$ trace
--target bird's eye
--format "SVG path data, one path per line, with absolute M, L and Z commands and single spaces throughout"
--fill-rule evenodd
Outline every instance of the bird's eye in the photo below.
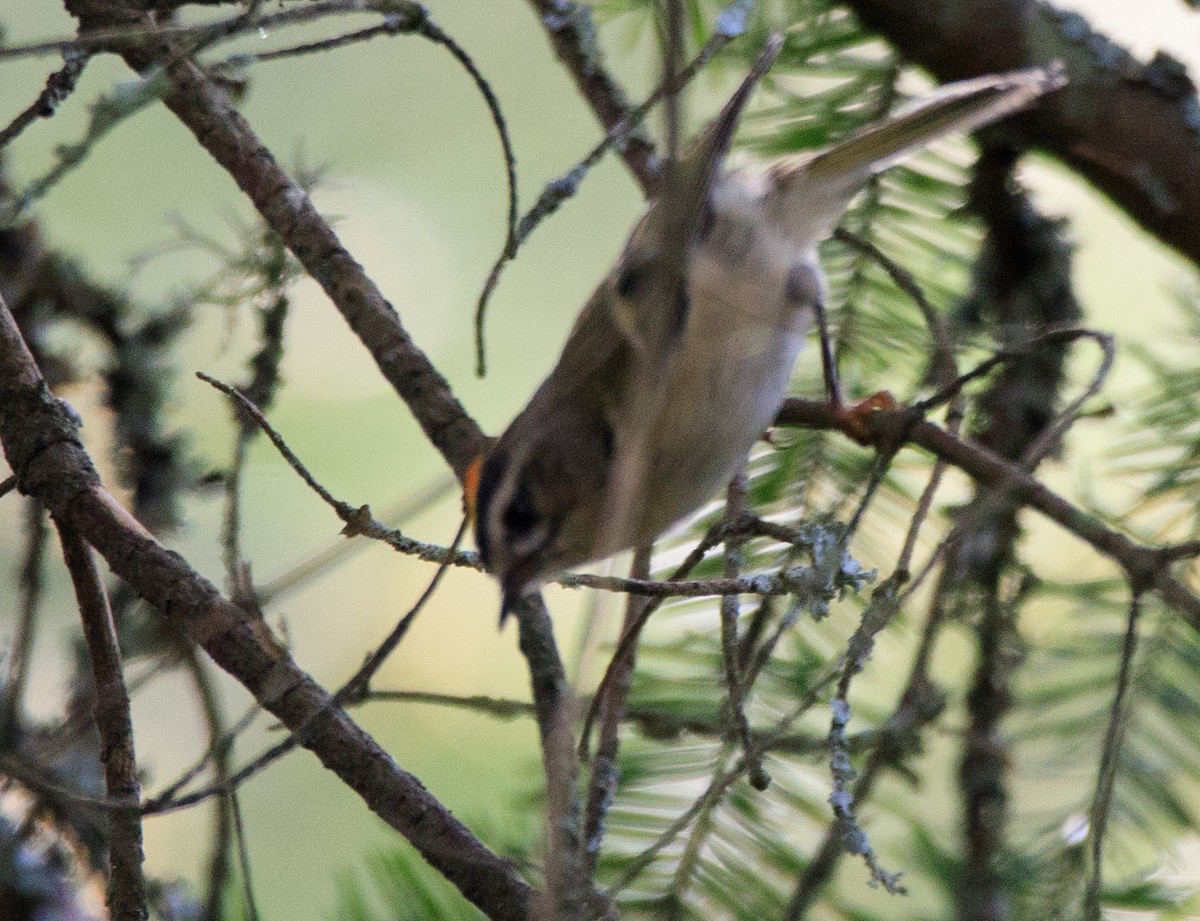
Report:
M 503 514 L 503 525 L 510 538 L 520 538 L 529 534 L 538 521 L 538 515 L 527 489 L 523 487 L 518 489 Z
M 642 270 L 640 266 L 630 265 L 623 268 L 616 281 L 616 290 L 619 296 L 627 300 L 632 297 L 642 278 Z

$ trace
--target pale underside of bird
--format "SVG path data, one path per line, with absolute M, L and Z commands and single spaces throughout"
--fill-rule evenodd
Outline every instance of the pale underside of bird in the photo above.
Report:
M 502 585 L 505 612 L 518 598 L 564 570 L 651 542 L 667 528 L 703 505 L 726 483 L 776 416 L 824 288 L 816 246 L 830 234 L 850 201 L 869 178 L 947 134 L 973 130 L 1026 106 L 1063 83 L 1059 68 L 1033 69 L 951 84 L 823 152 L 726 168 L 725 155 L 740 112 L 777 48 L 768 50 L 739 90 L 664 180 L 662 191 L 635 228 L 616 264 L 584 306 L 557 364 L 484 460 L 474 504 L 480 556 Z

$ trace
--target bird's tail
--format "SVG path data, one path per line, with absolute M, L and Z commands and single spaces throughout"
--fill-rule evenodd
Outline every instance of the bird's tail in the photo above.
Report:
M 886 119 L 862 129 L 839 144 L 820 153 L 780 160 L 771 168 L 771 198 L 775 219 L 796 238 L 821 239 L 829 233 L 852 197 L 874 175 L 898 163 L 933 142 L 949 134 L 972 131 L 1028 106 L 1042 95 L 1063 86 L 1066 82 L 1061 65 L 1052 65 L 947 84 L 929 96 L 904 107 Z

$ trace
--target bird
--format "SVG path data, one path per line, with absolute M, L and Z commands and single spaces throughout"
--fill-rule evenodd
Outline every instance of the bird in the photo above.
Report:
M 615 263 L 580 311 L 556 364 L 523 409 L 467 474 L 465 486 L 481 560 L 501 584 L 501 624 L 521 599 L 564 571 L 650 542 L 708 501 L 730 478 L 772 422 L 786 395 L 795 361 L 826 292 L 817 250 L 867 180 L 947 134 L 969 132 L 1028 106 L 1065 82 L 1060 66 L 1038 67 L 951 83 L 823 151 L 731 165 L 727 161 L 732 136 L 751 93 L 779 50 L 774 38 L 732 97 L 677 161 L 668 161 L 658 195 L 635 226 Z

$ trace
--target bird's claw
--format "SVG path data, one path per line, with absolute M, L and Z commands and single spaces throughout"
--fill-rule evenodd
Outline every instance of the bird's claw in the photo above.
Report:
M 895 411 L 900 405 L 889 391 L 880 391 L 851 406 L 837 405 L 833 407 L 835 420 L 842 431 L 861 445 L 869 446 L 874 440 L 868 425 L 868 417 L 878 411 Z

